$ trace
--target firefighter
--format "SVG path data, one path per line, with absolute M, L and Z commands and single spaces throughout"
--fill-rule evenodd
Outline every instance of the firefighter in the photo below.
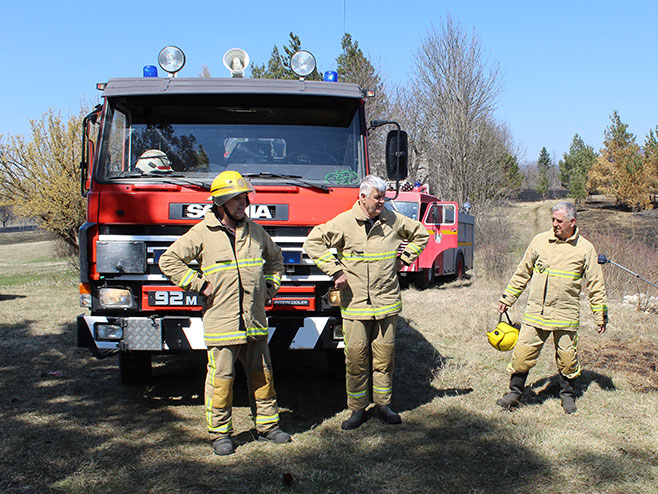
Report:
M 282 252 L 261 226 L 248 219 L 245 212 L 248 202 L 248 192 L 254 192 L 251 184 L 236 171 L 224 171 L 215 178 L 211 186 L 212 207 L 203 220 L 172 244 L 159 260 L 160 269 L 176 284 L 186 290 L 196 290 L 208 298 L 203 317 L 205 343 L 208 348 L 208 364 L 205 388 L 205 412 L 208 430 L 213 440 L 213 449 L 216 454 L 225 455 L 233 453 L 231 412 L 236 359 L 242 363 L 248 382 L 251 410 L 260 439 L 283 444 L 290 441 L 290 435 L 279 428 L 279 416 L 267 339 L 268 333 L 265 311 L 265 306 L 279 289 L 283 267 Z M 196 259 L 199 270 L 189 266 Z
M 324 224 L 316 226 L 310 233 L 304 245 L 305 251 L 324 272 L 333 277 L 335 288 L 340 290 L 341 309 L 345 346 L 347 393 L 347 405 L 352 414 L 340 426 L 345 430 L 355 429 L 367 420 L 366 408 L 370 402 L 371 390 L 375 415 L 389 424 L 401 424 L 401 416 L 390 409 L 394 358 L 394 344 L 397 316 L 402 306 L 396 267 L 396 261 L 410 265 L 427 244 L 429 235 L 421 223 L 384 208 L 386 182 L 370 174 L 360 184 L 359 197 L 352 208 Z M 408 242 L 398 257 L 398 249 L 403 241 Z M 336 256 L 330 249 L 336 249 Z
M 536 363 L 542 348 L 549 336 L 553 335 L 556 362 L 559 371 L 561 404 L 565 412 L 569 414 L 576 412 L 574 385 L 581 371 L 577 356 L 577 331 L 579 327 L 580 295 L 583 276 L 589 293 L 589 302 L 600 334 L 605 333 L 607 320 L 606 290 L 601 269 L 593 245 L 580 235 L 576 223 L 576 208 L 571 202 L 561 202 L 552 207 L 552 230 L 539 234 L 533 238 L 499 302 L 498 311 L 502 314 L 518 299 L 528 283 L 532 280 L 527 304 L 519 336 L 508 370 L 511 375 L 509 392 L 497 400 L 497 404 L 506 409 L 519 407 L 528 372 Z

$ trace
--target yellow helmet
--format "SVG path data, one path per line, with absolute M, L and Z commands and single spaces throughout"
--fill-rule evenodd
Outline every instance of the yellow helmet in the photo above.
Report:
M 213 181 L 211 185 L 211 199 L 219 206 L 220 206 L 233 197 L 245 192 L 253 192 L 254 190 L 249 180 L 243 177 L 238 171 L 227 170 L 220 173 Z
M 518 340 L 520 324 L 513 324 L 506 311 L 505 314 L 509 323 L 502 321 L 502 315 L 500 313 L 498 325 L 492 330 L 487 332 L 487 336 L 490 344 L 499 351 L 508 351 L 514 348 Z

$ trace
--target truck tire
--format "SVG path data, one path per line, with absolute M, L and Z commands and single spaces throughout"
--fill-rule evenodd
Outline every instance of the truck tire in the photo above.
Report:
M 151 376 L 151 353 L 146 351 L 119 351 L 119 367 L 121 383 L 127 385 L 142 384 L 148 382 Z
M 434 268 L 432 267 L 430 268 L 421 270 L 415 274 L 414 282 L 416 287 L 420 290 L 424 290 L 432 286 L 435 277 L 434 272 Z
M 465 264 L 463 254 L 460 252 L 458 255 L 456 263 L 455 274 L 455 278 L 459 280 L 464 279 L 465 275 Z

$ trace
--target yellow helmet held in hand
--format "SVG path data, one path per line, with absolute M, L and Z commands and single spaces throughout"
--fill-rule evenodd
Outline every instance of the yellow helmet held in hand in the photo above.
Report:
M 253 186 L 251 184 L 248 179 L 244 178 L 238 171 L 227 170 L 220 173 L 213 181 L 211 185 L 211 198 L 216 205 L 220 206 L 230 199 L 244 192 L 254 192 Z
M 514 348 L 518 340 L 520 324 L 513 324 L 507 312 L 505 312 L 508 322 L 502 321 L 502 312 L 499 316 L 499 321 L 496 327 L 492 330 L 487 332 L 487 336 L 490 344 L 499 351 L 508 351 Z

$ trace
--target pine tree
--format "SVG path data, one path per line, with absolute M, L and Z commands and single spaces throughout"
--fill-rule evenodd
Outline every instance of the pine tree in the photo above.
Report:
M 284 54 L 282 54 L 278 47 L 274 46 L 269 60 L 267 64 L 257 65 L 255 63 L 251 70 L 251 76 L 254 78 L 280 79 L 297 79 L 300 77 L 294 73 L 290 67 L 290 59 L 296 52 L 302 50 L 302 44 L 300 38 L 291 31 L 289 35 L 288 45 L 283 47 Z M 321 80 L 322 78 L 316 66 L 312 73 L 305 77 L 306 80 Z
M 645 167 L 645 160 L 642 155 L 640 148 L 635 141 L 635 136 L 628 131 L 628 125 L 622 122 L 618 112 L 614 111 L 611 117 L 611 124 L 604 132 L 604 145 L 597 160 L 589 171 L 587 185 L 592 189 L 597 189 L 605 193 L 614 195 L 618 204 L 626 206 L 634 210 L 650 208 L 651 173 L 649 167 Z
M 542 195 L 542 200 L 545 200 L 550 186 L 550 170 L 553 165 L 551 157 L 545 147 L 542 147 L 537 163 L 537 166 L 539 174 L 539 183 L 536 189 L 538 193 Z
M 596 162 L 597 156 L 592 147 L 585 144 L 581 137 L 575 133 L 568 153 L 564 153 L 563 160 L 559 160 L 559 171 L 561 184 L 569 190 L 569 196 L 579 202 L 587 198 L 588 194 L 587 183 L 587 175 L 592 165 Z

